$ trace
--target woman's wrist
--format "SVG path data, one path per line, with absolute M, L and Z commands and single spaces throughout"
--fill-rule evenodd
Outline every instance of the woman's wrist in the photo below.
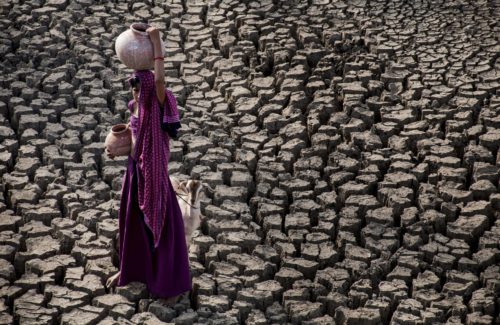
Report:
M 157 49 L 157 50 L 155 49 L 153 53 L 154 53 L 154 57 L 156 58 L 157 57 L 163 57 L 163 52 L 162 54 L 161 48 Z

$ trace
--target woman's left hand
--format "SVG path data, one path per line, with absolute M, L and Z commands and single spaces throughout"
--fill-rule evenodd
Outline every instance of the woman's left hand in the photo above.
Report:
M 150 26 L 152 27 L 147 28 L 146 32 L 147 32 L 150 38 L 154 45 L 156 43 L 159 44 L 160 42 L 160 35 L 159 31 L 156 27 Z

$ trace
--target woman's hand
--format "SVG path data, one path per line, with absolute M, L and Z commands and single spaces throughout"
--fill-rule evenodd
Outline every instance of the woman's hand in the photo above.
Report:
M 159 47 L 160 45 L 160 35 L 159 31 L 156 27 L 150 26 L 152 27 L 147 28 L 146 32 L 147 32 L 154 46 L 158 45 Z
M 155 27 L 149 27 L 146 31 L 150 38 L 153 45 L 154 53 L 154 64 L 155 86 L 156 92 L 158 100 L 160 105 L 164 105 L 165 99 L 165 78 L 164 63 L 162 59 L 155 59 L 158 58 L 163 58 L 164 54 L 161 43 L 160 35 L 159 30 Z
M 111 154 L 107 148 L 106 147 L 105 152 L 107 156 L 107 157 L 113 160 L 114 160 L 115 156 Z
M 134 138 L 132 136 L 132 139 L 130 149 L 130 156 L 134 157 L 135 147 L 135 142 L 136 142 Z

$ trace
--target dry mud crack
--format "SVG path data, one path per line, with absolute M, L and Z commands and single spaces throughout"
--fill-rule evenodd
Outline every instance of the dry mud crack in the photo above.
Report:
M 496 1 L 410 1 L 334 0 L 284 1 L 187 0 L 181 1 L 11 0 L 0 4 L 0 324 L 110 325 L 115 324 L 365 324 L 500 324 L 500 202 L 499 179 L 500 157 L 500 3 Z M 178 141 L 171 141 L 170 174 L 201 179 L 216 189 L 202 200 L 202 212 L 207 217 L 189 249 L 194 290 L 171 309 L 150 298 L 144 285 L 136 283 L 108 292 L 103 282 L 117 270 L 117 212 L 126 158 L 109 160 L 103 152 L 102 144 L 111 125 L 128 120 L 126 103 L 131 97 L 125 81 L 129 71 L 119 62 L 114 52 L 114 39 L 133 22 L 148 21 L 163 30 L 166 43 L 166 81 L 178 98 L 183 124 Z

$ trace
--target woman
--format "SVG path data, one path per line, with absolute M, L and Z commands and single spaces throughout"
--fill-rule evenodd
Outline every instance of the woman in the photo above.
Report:
M 176 100 L 166 92 L 164 80 L 164 70 L 159 31 L 152 26 L 146 30 L 153 44 L 154 50 L 154 74 L 148 70 L 135 71 L 129 83 L 132 87 L 134 99 L 128 104 L 131 111 L 130 126 L 132 133 L 132 148 L 123 182 L 119 214 L 119 245 L 120 271 L 107 281 L 106 286 L 123 286 L 133 281 L 145 283 L 153 296 L 165 299 L 167 303 L 174 303 L 181 294 L 191 289 L 191 282 L 187 249 L 185 240 L 184 227 L 181 211 L 168 175 L 169 143 L 169 136 L 175 136 L 180 125 L 178 113 L 175 105 L 168 105 L 168 101 Z M 160 108 L 164 109 L 169 128 L 168 133 L 162 130 L 160 124 Z M 109 158 L 114 157 L 108 153 Z

